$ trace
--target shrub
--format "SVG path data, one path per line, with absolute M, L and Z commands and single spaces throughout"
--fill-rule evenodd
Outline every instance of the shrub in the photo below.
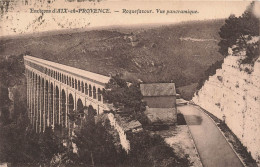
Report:
M 220 60 L 222 61 L 218 61 L 213 64 L 205 71 L 203 76 L 199 81 L 198 85 L 197 86 L 197 90 L 201 89 L 205 82 L 205 81 L 209 79 L 209 76 L 212 76 L 216 74 L 216 70 L 221 68 L 224 61 L 225 60 Z M 220 79 L 221 79 L 222 82 L 222 78 L 217 78 Z

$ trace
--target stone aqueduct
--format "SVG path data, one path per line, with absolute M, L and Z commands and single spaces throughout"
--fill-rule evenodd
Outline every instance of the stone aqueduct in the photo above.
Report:
M 29 111 L 28 113 L 31 123 L 36 130 L 36 132 L 40 132 L 44 131 L 46 127 L 50 127 L 54 128 L 57 124 L 65 128 L 69 126 L 68 114 L 74 110 L 80 110 L 84 108 L 82 107 L 92 105 L 94 109 L 96 109 L 98 115 L 108 108 L 104 103 L 101 92 L 110 78 L 109 77 L 86 71 L 64 65 L 41 59 L 30 56 L 24 56 L 24 60 L 27 82 L 27 104 Z

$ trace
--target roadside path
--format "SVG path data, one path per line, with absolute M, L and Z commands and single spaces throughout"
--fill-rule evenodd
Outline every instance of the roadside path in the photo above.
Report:
M 178 109 L 184 116 L 188 126 L 189 126 L 191 133 L 194 139 L 195 144 L 200 155 L 202 163 L 204 167 L 243 167 L 243 165 L 230 146 L 222 135 L 220 131 L 212 121 L 204 112 L 192 105 L 186 105 L 182 106 L 177 106 Z

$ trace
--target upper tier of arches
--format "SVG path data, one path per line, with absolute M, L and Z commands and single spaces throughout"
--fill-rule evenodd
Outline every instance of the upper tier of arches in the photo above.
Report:
M 94 73 L 78 69 L 68 66 L 41 59 L 30 56 L 26 56 L 24 57 L 25 65 L 27 66 L 38 71 L 39 72 L 46 75 L 59 82 L 66 85 L 72 89 L 83 94 L 99 101 L 102 101 L 102 97 L 101 93 L 104 88 L 106 83 L 108 82 L 110 78 L 109 77 Z M 37 77 L 37 72 L 30 70 L 29 72 L 29 76 L 33 79 L 38 77 L 40 78 L 39 73 L 38 76 Z

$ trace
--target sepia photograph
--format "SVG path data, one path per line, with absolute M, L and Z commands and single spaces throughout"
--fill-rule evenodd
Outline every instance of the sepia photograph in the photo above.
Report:
M 260 54 L 259 50 L 260 34 L 260 1 L 192 0 L 188 1 L 170 0 L 38 0 L 0 0 L 0 167 L 260 167 Z

